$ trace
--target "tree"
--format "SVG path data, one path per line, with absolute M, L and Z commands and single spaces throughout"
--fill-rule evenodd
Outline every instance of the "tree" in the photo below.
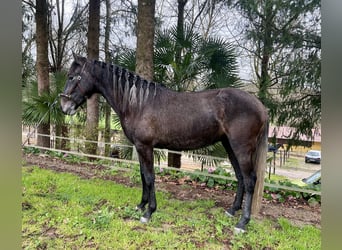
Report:
M 48 6 L 46 0 L 36 0 L 36 34 L 37 56 L 36 65 L 37 71 L 38 91 L 38 95 L 41 96 L 49 93 L 49 71 L 48 48 Z M 42 136 L 38 135 L 37 144 L 39 146 L 46 147 L 50 147 L 50 121 L 45 122 L 40 124 L 37 130 L 38 134 L 43 134 L 47 136 Z
M 77 31 L 83 24 L 85 20 L 85 15 L 86 7 L 81 7 L 78 3 L 78 1 L 74 7 L 74 10 L 70 17 L 65 13 L 65 0 L 49 0 L 50 4 L 50 13 L 54 13 L 49 16 L 49 46 L 51 61 L 51 72 L 54 73 L 55 81 L 65 80 L 64 66 L 68 59 L 67 53 L 69 52 L 68 47 L 73 39 Z M 56 136 L 68 137 L 69 130 L 67 124 L 64 122 L 59 122 L 61 123 L 54 124 L 55 128 Z M 56 139 L 56 148 L 67 150 L 67 141 L 64 139 Z
M 35 33 L 31 27 L 33 27 L 35 20 L 34 16 L 35 14 L 35 7 L 33 3 L 27 2 L 23 2 L 22 10 L 23 14 L 22 21 L 22 88 L 26 87 L 29 81 L 35 78 L 35 65 L 34 67 L 35 62 L 32 53 L 33 48 L 36 38 Z
M 38 85 L 36 80 L 30 83 L 31 87 L 26 89 L 26 98 L 22 102 L 22 124 L 31 126 L 40 122 L 40 121 L 44 124 L 50 123 L 60 128 L 62 124 L 65 124 L 65 116 L 57 103 L 58 99 L 58 94 L 62 92 L 66 79 L 66 74 L 61 72 L 56 72 L 51 75 L 50 80 L 50 91 L 39 95 L 38 92 Z M 56 148 L 66 149 L 66 141 L 62 140 L 56 139 Z
M 105 38 L 104 43 L 105 61 L 108 63 L 112 62 L 111 61 L 111 57 L 109 47 L 110 34 L 111 26 L 111 17 L 110 19 L 111 13 L 111 5 L 110 0 L 106 0 L 105 2 L 106 6 L 105 27 Z M 104 137 L 105 145 L 105 156 L 109 156 L 110 154 L 110 145 L 106 143 L 110 143 L 111 135 L 111 109 L 110 105 L 106 102 L 104 105 L 105 121 Z
M 85 16 L 86 17 L 85 13 L 87 9 L 86 6 L 80 6 L 78 0 L 74 7 L 71 16 L 67 15 L 65 8 L 65 0 L 49 0 L 52 15 L 49 15 L 49 47 L 51 59 L 51 72 L 61 72 L 63 69 L 63 67 L 68 60 L 69 47 L 79 30 L 81 30 L 86 20 Z
M 267 0 L 261 1 L 244 0 L 236 1 L 236 5 L 245 19 L 246 37 L 249 44 L 244 48 L 249 52 L 254 63 L 254 71 L 256 78 L 255 84 L 258 88 L 257 95 L 269 110 L 270 122 L 275 122 L 280 125 L 287 125 L 294 126 L 297 131 L 293 134 L 294 138 L 299 136 L 303 131 L 310 132 L 320 118 L 320 30 L 316 28 L 320 21 L 319 9 L 320 1 L 316 0 L 290 1 L 279 1 Z M 257 173 L 257 180 L 252 203 L 252 213 L 257 213 L 260 209 L 263 187 L 263 181 L 265 168 L 258 168 Z
M 87 45 L 88 57 L 90 59 L 99 59 L 99 44 L 100 26 L 99 28 L 100 20 L 100 0 L 89 0 L 89 12 L 88 35 L 88 47 Z M 87 118 L 85 131 L 86 135 L 86 139 L 92 141 L 98 141 L 98 133 L 99 111 L 99 98 L 98 94 L 94 94 L 93 96 L 87 99 Z M 97 144 L 91 143 L 86 143 L 86 149 L 87 153 L 92 154 L 96 154 L 97 148 Z
M 155 11 L 155 0 L 138 0 L 138 13 L 137 36 L 136 64 L 136 72 L 145 78 L 149 80 L 153 80 L 154 69 L 153 64 L 154 37 L 155 27 L 155 19 L 154 15 Z
M 292 1 L 288 2 L 267 0 L 263 1 L 242 0 L 237 2 L 238 9 L 247 22 L 246 38 L 249 43 L 245 48 L 250 52 L 254 62 L 254 70 L 256 77 L 255 83 L 258 88 L 258 96 L 264 104 L 268 107 L 271 120 L 279 125 L 286 125 L 296 128 L 292 138 L 298 138 L 300 134 L 311 135 L 314 127 L 319 126 L 321 114 L 320 103 L 321 90 L 320 83 L 320 0 Z
M 154 73 L 153 60 L 154 41 L 155 23 L 155 19 L 154 15 L 155 11 L 155 0 L 138 0 L 138 13 L 137 34 L 137 38 L 136 61 L 136 72 L 143 77 L 148 80 L 152 81 Z M 134 148 L 132 157 L 136 159 L 136 149 Z
M 163 80 L 159 80 L 169 85 L 172 88 L 178 91 L 186 91 L 207 88 L 216 88 L 229 86 L 233 86 L 237 84 L 235 55 L 231 46 L 222 40 L 209 37 L 206 39 L 196 33 L 188 26 L 180 28 L 181 23 L 179 22 L 176 28 L 172 27 L 157 34 L 156 43 L 156 67 L 158 67 L 158 76 Z M 174 167 L 179 168 L 181 164 L 181 155 L 176 153 L 168 153 L 168 165 Z M 181 6 L 181 10 L 185 6 Z
M 216 38 L 209 37 L 205 39 L 195 32 L 191 30 L 189 26 L 185 26 L 183 30 L 183 35 L 179 36 L 179 31 L 177 27 L 172 27 L 162 31 L 158 31 L 156 35 L 155 58 L 155 77 L 156 81 L 161 82 L 173 89 L 177 91 L 191 91 L 212 88 L 231 87 L 235 87 L 239 86 L 237 75 L 237 69 L 236 58 L 233 47 L 223 40 Z M 181 164 L 180 159 L 181 154 L 168 152 L 168 165 L 174 167 L 179 168 Z M 181 54 L 176 52 L 181 50 Z
M 196 3 L 194 0 L 194 5 L 191 9 L 193 17 L 191 21 L 191 25 L 192 29 L 196 30 L 201 33 L 201 35 L 205 38 L 209 37 L 208 36 L 222 32 L 222 29 L 227 19 L 227 10 L 225 7 L 225 0 L 206 0 L 202 1 L 198 1 L 197 7 L 195 4 Z M 229 37 L 224 37 L 227 38 Z
M 181 62 L 181 57 L 182 49 L 181 42 L 179 42 L 184 40 L 184 9 L 186 4 L 188 0 L 179 0 L 177 1 L 178 5 L 178 13 L 177 19 L 176 34 L 177 40 L 175 48 L 175 64 L 180 66 Z M 176 168 L 180 168 L 181 166 L 181 155 L 180 151 L 179 153 L 168 152 L 168 166 Z

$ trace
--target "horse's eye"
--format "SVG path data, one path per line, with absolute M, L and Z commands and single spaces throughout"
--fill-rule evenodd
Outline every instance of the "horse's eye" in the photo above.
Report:
M 77 80 L 80 81 L 81 80 L 81 76 L 77 75 L 78 76 L 69 76 L 68 80 L 69 79 L 71 81 Z

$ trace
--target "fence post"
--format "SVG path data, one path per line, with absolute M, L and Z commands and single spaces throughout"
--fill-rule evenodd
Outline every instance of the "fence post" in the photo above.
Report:
M 138 161 L 138 156 L 137 151 L 135 146 L 133 144 L 132 155 L 132 160 L 137 161 Z
M 253 198 L 252 203 L 252 207 L 251 211 L 252 215 L 255 215 L 259 213 L 261 207 L 261 203 L 263 195 L 264 189 L 264 183 L 265 173 L 267 166 L 265 163 L 266 163 L 266 156 L 265 159 L 264 164 L 260 165 L 256 171 L 257 179 L 254 190 Z
M 269 180 L 271 177 L 271 161 L 269 164 Z

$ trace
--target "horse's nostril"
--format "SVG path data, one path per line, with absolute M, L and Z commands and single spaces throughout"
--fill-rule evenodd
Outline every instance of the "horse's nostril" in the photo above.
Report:
M 70 95 L 62 93 L 61 94 L 60 92 L 59 97 L 64 97 L 69 99 L 72 97 Z

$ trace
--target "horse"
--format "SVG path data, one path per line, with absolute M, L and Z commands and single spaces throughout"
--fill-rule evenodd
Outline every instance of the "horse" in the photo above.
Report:
M 145 79 L 137 74 L 117 65 L 89 59 L 74 54 L 74 60 L 69 69 L 65 86 L 63 91 L 60 95 L 60 103 L 63 114 L 74 115 L 79 106 L 95 93 L 101 94 L 118 115 L 125 135 L 135 146 L 138 155 L 142 185 L 142 196 L 141 201 L 136 208 L 142 211 L 144 215 L 139 219 L 143 223 L 147 223 L 157 208 L 157 203 L 155 193 L 155 179 L 153 151 L 154 147 L 180 151 L 185 150 L 193 150 L 219 142 L 223 144 L 234 170 L 238 182 L 236 194 L 232 206 L 224 212 L 229 216 L 234 216 L 236 212 L 242 208 L 243 199 L 245 194 L 245 202 L 242 216 L 234 229 L 244 232 L 247 224 L 250 220 L 252 199 L 257 178 L 256 171 L 266 165 L 268 117 L 265 107 L 255 96 L 244 91 L 234 88 L 226 88 L 206 90 L 194 92 L 176 92 L 163 85 Z

